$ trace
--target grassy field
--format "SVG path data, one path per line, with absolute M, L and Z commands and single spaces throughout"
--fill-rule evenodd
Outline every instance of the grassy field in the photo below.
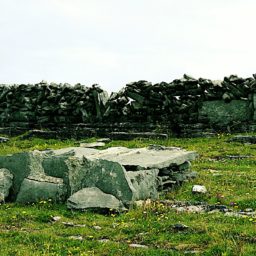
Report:
M 206 213 L 198 213 L 178 212 L 174 209 L 160 202 L 154 202 L 141 208 L 133 209 L 126 213 L 120 214 L 101 214 L 89 212 L 79 212 L 67 210 L 65 205 L 54 205 L 49 201 L 42 201 L 33 205 L 25 206 L 9 203 L 0 205 L 0 255 L 129 255 L 256 255 L 256 217 L 245 217 L 225 216 L 222 212 Z M 248 208 L 256 209 L 256 145 L 235 143 L 227 143 L 229 135 L 220 135 L 213 138 L 154 140 L 112 141 L 107 146 L 143 147 L 152 144 L 181 147 L 188 150 L 196 150 L 199 154 L 199 158 L 192 163 L 193 170 L 198 172 L 199 177 L 186 183 L 181 187 L 165 195 L 161 195 L 162 199 L 196 202 L 204 202 L 210 204 L 222 204 L 236 212 Z M 39 139 L 23 140 L 17 137 L 12 139 L 7 143 L 0 144 L 0 155 L 37 149 L 58 148 L 79 145 L 78 141 L 70 140 L 64 141 Z M 205 185 L 209 193 L 202 196 L 191 194 L 193 184 Z M 173 225 L 178 223 L 188 225 L 187 229 L 179 231 L 173 228 Z M 145 248 L 131 248 L 131 244 L 145 245 Z M 239 159 L 230 156 L 244 155 L 248 157 Z M 57 221 L 51 220 L 55 216 L 62 217 Z

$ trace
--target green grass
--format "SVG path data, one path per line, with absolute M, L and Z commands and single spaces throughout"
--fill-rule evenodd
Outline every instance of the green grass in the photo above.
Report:
M 203 213 L 199 214 L 191 213 L 178 213 L 174 210 L 160 203 L 156 202 L 142 208 L 132 209 L 128 213 L 103 215 L 98 213 L 69 211 L 64 205 L 54 205 L 50 202 L 40 202 L 36 204 L 24 206 L 13 203 L 0 205 L 0 255 L 151 255 L 193 255 L 193 251 L 200 255 L 256 255 L 256 218 L 246 218 L 228 217 L 221 213 Z M 256 145 L 245 145 L 237 143 L 227 143 L 229 135 L 222 135 L 212 138 L 153 140 L 113 141 L 106 146 L 142 147 L 151 144 L 180 147 L 190 150 L 196 150 L 199 154 L 199 158 L 191 164 L 194 170 L 200 174 L 196 179 L 186 183 L 181 187 L 161 197 L 173 200 L 192 201 L 202 201 L 212 204 L 224 204 L 236 211 L 247 208 L 256 209 Z M 78 141 L 72 140 L 63 141 L 38 139 L 24 140 L 17 137 L 12 139 L 7 143 L 0 145 L 0 155 L 37 149 L 58 148 L 78 145 Z M 203 196 L 197 196 L 191 193 L 192 184 L 200 184 L 205 185 L 209 192 Z M 190 227 L 184 231 L 176 231 L 171 227 L 177 223 L 182 223 Z M 129 247 L 130 243 L 147 244 L 148 248 L 137 249 Z M 249 158 L 234 160 L 227 157 L 229 155 L 249 155 Z M 68 227 L 61 222 L 71 222 L 85 225 L 82 227 Z M 52 216 L 61 216 L 61 220 L 56 222 L 51 221 Z M 73 240 L 70 236 L 81 236 L 82 240 Z M 95 229 L 94 226 L 101 226 L 100 230 Z M 107 242 L 101 242 L 102 239 L 108 239 Z M 91 139 L 85 141 L 95 141 Z

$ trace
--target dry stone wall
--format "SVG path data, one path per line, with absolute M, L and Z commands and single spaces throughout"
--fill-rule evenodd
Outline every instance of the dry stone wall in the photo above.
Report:
M 170 83 L 163 82 L 155 84 L 142 80 L 128 84 L 117 93 L 108 94 L 97 85 L 87 87 L 80 84 L 73 86 L 66 84 L 49 84 L 43 81 L 33 85 L 0 85 L 0 127 L 11 130 L 22 130 L 48 128 L 53 130 L 64 127 L 74 129 L 74 126 L 86 130 L 89 136 L 99 135 L 103 132 L 132 130 L 139 131 L 151 131 L 161 128 L 166 132 L 181 134 L 195 132 L 199 130 L 210 131 L 227 131 L 249 129 L 256 121 L 256 75 L 245 79 L 234 75 L 227 77 L 222 81 L 214 81 L 202 78 L 196 79 L 185 74 L 182 79 L 176 79 Z

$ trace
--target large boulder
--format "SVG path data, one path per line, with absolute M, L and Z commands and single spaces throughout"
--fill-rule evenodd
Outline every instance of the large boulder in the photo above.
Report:
M 5 168 L 9 170 L 12 174 L 13 176 L 13 185 L 11 188 L 11 199 L 15 199 L 20 189 L 21 184 L 25 178 L 31 175 L 35 176 L 44 174 L 44 170 L 42 166 L 43 153 L 42 153 L 38 151 L 35 151 L 31 152 L 27 152 L 4 156 L 0 156 L 0 168 Z
M 44 175 L 39 175 L 35 176 L 30 176 L 24 179 L 20 187 L 20 190 L 17 196 L 16 202 L 23 203 L 27 203 L 38 202 L 42 200 L 47 200 L 51 199 L 54 202 L 63 202 L 66 198 L 66 193 L 67 193 L 65 184 L 64 184 L 62 179 Z
M 83 210 L 88 209 L 93 209 L 97 208 L 100 209 L 111 209 L 119 211 L 127 210 L 126 209 L 121 201 L 119 200 L 114 196 L 110 194 L 105 193 L 98 188 L 96 187 L 91 187 L 89 188 L 84 188 L 75 193 L 70 197 L 68 198 L 67 203 L 67 207 L 71 209 Z
M 114 196 L 118 199 L 122 201 L 125 205 L 128 204 L 134 200 L 134 195 L 135 191 L 129 178 L 123 166 L 116 162 L 109 161 L 101 159 L 89 160 L 85 158 L 81 159 L 75 157 L 71 157 L 65 161 L 69 169 L 69 183 L 71 194 L 72 194 L 83 188 L 90 187 L 97 187 L 105 193 L 110 194 Z
M 130 181 L 124 168 L 119 163 L 100 159 L 88 159 L 90 156 L 99 152 L 98 150 L 85 148 L 71 148 L 54 151 L 50 154 L 48 153 L 46 158 L 44 158 L 43 163 L 44 170 L 46 174 L 58 178 L 62 178 L 67 187 L 67 192 L 68 196 L 72 195 L 83 188 L 90 187 L 97 187 L 106 193 L 113 195 L 126 204 L 133 200 L 134 196 L 134 189 Z
M 0 169 L 0 202 L 6 201 L 5 200 L 8 196 L 9 195 L 9 191 L 12 185 L 13 176 L 9 170 L 4 168 Z

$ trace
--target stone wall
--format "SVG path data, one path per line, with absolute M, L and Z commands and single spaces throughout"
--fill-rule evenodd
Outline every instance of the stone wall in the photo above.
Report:
M 108 94 L 97 85 L 86 87 L 80 84 L 73 86 L 66 84 L 48 84 L 43 81 L 39 84 L 29 85 L 0 85 L 0 126 L 6 130 L 25 130 L 46 128 L 50 129 L 82 127 L 82 129 L 89 129 L 89 133 L 93 131 L 117 131 L 124 130 L 147 131 L 157 130 L 178 134 L 184 134 L 198 130 L 211 131 L 228 131 L 246 129 L 256 121 L 256 76 L 244 79 L 234 75 L 227 77 L 222 81 L 213 81 L 201 78 L 196 79 L 184 74 L 183 79 L 176 79 L 170 83 L 164 82 L 153 84 L 144 80 L 128 84 L 117 93 Z

